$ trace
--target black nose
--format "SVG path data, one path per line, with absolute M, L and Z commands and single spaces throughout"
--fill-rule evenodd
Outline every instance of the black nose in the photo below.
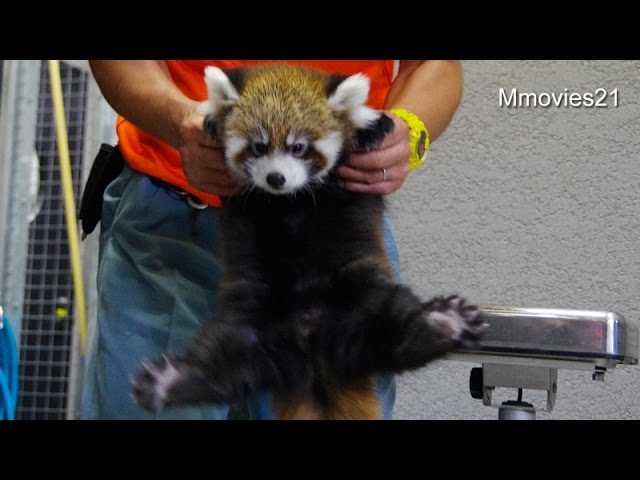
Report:
M 272 187 L 277 189 L 281 187 L 285 184 L 286 179 L 285 178 L 281 173 L 277 172 L 272 172 L 267 175 L 266 180 L 268 184 Z

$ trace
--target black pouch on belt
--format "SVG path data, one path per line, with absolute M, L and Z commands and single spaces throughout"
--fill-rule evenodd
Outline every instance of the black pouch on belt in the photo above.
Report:
M 102 144 L 98 153 L 93 163 L 81 200 L 79 216 L 83 232 L 82 237 L 83 239 L 93 231 L 100 220 L 102 211 L 103 199 L 104 192 L 109 183 L 116 179 L 121 172 L 124 166 L 124 159 L 118 147 L 107 144 Z

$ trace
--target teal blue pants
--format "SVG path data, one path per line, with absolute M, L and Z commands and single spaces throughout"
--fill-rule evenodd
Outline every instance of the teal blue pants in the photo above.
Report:
M 135 404 L 131 398 L 129 378 L 139 373 L 143 359 L 158 359 L 163 352 L 182 353 L 196 332 L 201 322 L 212 317 L 215 307 L 215 293 L 220 274 L 216 242 L 217 208 L 198 210 L 189 205 L 184 198 L 154 183 L 147 177 L 126 166 L 120 176 L 108 186 L 104 196 L 97 281 L 98 295 L 97 328 L 90 347 L 81 402 L 81 419 L 226 419 L 229 405 L 216 405 L 170 408 L 157 415 L 150 414 Z M 390 418 L 395 398 L 395 382 L 393 377 L 380 377 L 377 384 L 385 418 Z M 252 419 L 272 419 L 269 396 L 265 394 L 251 400 L 249 407 Z M 399 269 L 398 253 L 390 224 L 385 220 L 385 237 L 389 256 L 397 273 Z

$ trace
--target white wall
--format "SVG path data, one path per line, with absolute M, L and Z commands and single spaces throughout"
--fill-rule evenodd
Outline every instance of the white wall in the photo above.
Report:
M 474 303 L 619 311 L 628 321 L 640 322 L 640 61 L 556 61 L 464 61 L 465 91 L 462 104 L 447 132 L 432 146 L 428 163 L 412 174 L 402 191 L 394 195 L 390 203 L 401 254 L 404 280 L 424 297 L 458 291 Z M 455 419 L 460 418 L 496 418 L 498 412 L 471 398 L 468 392 L 469 371 L 473 364 L 441 361 L 400 379 L 395 418 Z M 592 381 L 590 371 L 560 371 L 558 398 L 554 411 L 538 418 L 569 419 L 640 419 L 640 366 L 620 366 L 607 375 L 605 383 Z M 599 88 L 619 90 L 619 108 L 499 108 L 498 88 L 527 92 L 592 92 Z

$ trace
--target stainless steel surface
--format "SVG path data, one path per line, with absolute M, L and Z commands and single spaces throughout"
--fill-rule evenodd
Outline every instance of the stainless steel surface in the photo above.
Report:
M 0 240 L 0 300 L 3 304 L 6 316 L 11 320 L 14 333 L 20 350 L 24 301 L 24 294 L 26 281 L 30 214 L 33 210 L 34 199 L 28 198 L 27 193 L 34 190 L 29 186 L 33 180 L 34 158 L 34 150 L 36 143 L 36 124 L 38 108 L 40 70 L 41 60 L 5 60 L 3 70 L 2 110 L 0 114 L 0 222 L 2 233 Z
M 607 367 L 613 367 L 617 364 L 638 364 L 639 349 L 638 326 L 635 322 L 629 322 L 621 315 L 613 312 L 561 309 L 551 309 L 491 306 L 482 306 L 479 314 L 490 326 L 478 347 L 461 350 L 462 356 L 454 355 L 454 360 L 466 360 L 465 356 L 470 355 L 481 359 L 484 355 L 533 358 L 548 360 L 595 363 Z

